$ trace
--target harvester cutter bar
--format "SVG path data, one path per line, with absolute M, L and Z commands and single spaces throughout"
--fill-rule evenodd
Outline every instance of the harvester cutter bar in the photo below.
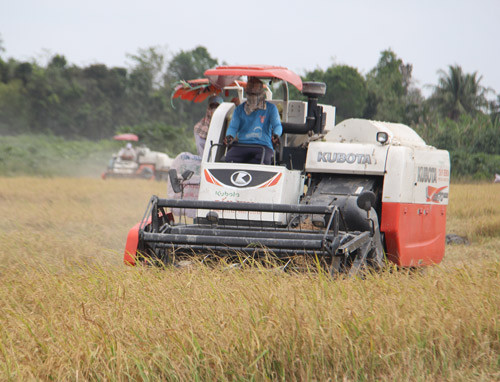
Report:
M 174 244 L 181 244 L 204 245 L 210 246 L 223 245 L 232 247 L 261 246 L 269 248 L 286 248 L 293 249 L 322 250 L 322 241 L 317 239 L 309 239 L 305 237 L 301 239 L 281 239 L 277 232 L 275 238 L 249 237 L 238 237 L 225 235 L 225 229 L 219 236 L 197 235 L 184 235 L 164 233 L 143 233 L 144 240 L 148 242 L 159 243 L 166 242 Z
M 258 254 L 259 256 L 266 255 L 272 255 L 273 257 L 282 258 L 298 255 L 317 256 L 321 256 L 321 251 L 315 250 L 276 248 L 272 249 L 258 246 L 256 247 L 229 247 L 222 244 L 215 246 L 193 245 L 175 245 L 167 243 L 157 243 L 155 247 L 173 251 L 171 253 L 186 255 L 192 255 L 202 253 L 206 255 L 213 255 L 217 257 L 223 257 L 227 256 L 232 257 L 239 255 L 240 253 L 251 256 Z
M 234 229 L 226 228 L 223 230 L 211 227 L 209 228 L 205 228 L 198 226 L 187 225 L 189 226 L 174 226 L 169 230 L 169 234 L 219 236 L 249 237 L 260 238 L 272 238 L 284 240 L 295 239 L 302 236 L 302 234 L 309 239 L 314 239 L 319 240 L 323 239 L 324 234 L 319 231 L 303 231 L 291 232 L 288 230 L 283 230 L 278 228 L 265 231 L 258 229 L 242 229 L 238 227 L 234 227 Z
M 141 247 L 147 246 L 155 251 L 162 248 L 170 253 L 179 253 L 183 254 L 216 251 L 240 251 L 244 253 L 273 253 L 279 256 L 284 255 L 302 254 L 324 256 L 344 256 L 362 246 L 370 240 L 369 232 L 339 232 L 339 217 L 341 213 L 337 206 L 301 205 L 190 200 L 162 199 L 153 195 L 139 231 Z M 175 224 L 167 218 L 165 208 L 204 210 L 211 211 L 248 211 L 290 214 L 290 217 L 301 215 L 325 215 L 325 227 L 317 230 L 298 227 L 292 228 L 277 222 L 261 221 L 253 221 L 254 227 L 245 221 L 230 222 L 217 216 L 214 221 L 195 220 L 195 224 Z M 151 224 L 147 223 L 145 217 L 151 213 Z

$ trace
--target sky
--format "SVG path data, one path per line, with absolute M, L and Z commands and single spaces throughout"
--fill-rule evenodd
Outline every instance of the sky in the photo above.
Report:
M 466 73 L 476 72 L 482 77 L 481 85 L 492 88 L 491 98 L 500 92 L 500 0 L 258 0 L 249 1 L 161 0 L 0 0 L 0 36 L 4 50 L 0 57 L 45 63 L 55 54 L 63 54 L 71 65 L 85 66 L 100 63 L 109 66 L 132 67 L 132 62 L 128 56 L 150 47 L 159 47 L 171 56 L 183 50 L 190 50 L 200 45 L 205 46 L 212 57 L 234 65 L 263 64 L 284 66 L 300 74 L 319 68 L 324 70 L 333 64 L 343 64 L 355 67 L 364 75 L 376 65 L 383 50 L 391 49 L 406 63 L 412 64 L 415 83 L 427 96 L 438 81 L 438 70 L 448 70 L 449 65 L 460 65 Z

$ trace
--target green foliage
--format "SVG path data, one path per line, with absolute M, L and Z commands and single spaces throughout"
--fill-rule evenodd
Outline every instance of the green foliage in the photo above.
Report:
M 418 124 L 415 129 L 427 143 L 433 146 L 450 151 L 450 155 L 452 168 L 452 177 L 459 178 L 491 179 L 494 173 L 500 173 L 500 123 L 494 122 L 486 115 L 478 115 L 475 117 L 468 115 L 462 115 L 457 122 L 450 119 L 439 120 L 431 124 Z
M 194 151 L 193 126 L 204 115 L 206 105 L 171 99 L 173 88 L 177 81 L 202 77 L 206 69 L 216 66 L 219 62 L 202 46 L 172 55 L 157 46 L 139 50 L 130 56 L 131 68 L 109 68 L 101 64 L 94 64 L 83 68 L 69 64 L 63 55 L 55 54 L 44 68 L 35 62 L 22 62 L 2 57 L 2 41 L 0 37 L 0 135 L 33 134 L 50 134 L 68 139 L 98 140 L 109 139 L 117 132 L 132 132 L 141 136 L 141 142 L 158 151 L 166 151 L 171 157 L 182 151 Z M 382 52 L 376 67 L 363 77 L 356 68 L 345 65 L 332 65 L 325 70 L 319 69 L 305 73 L 303 80 L 325 82 L 327 86 L 326 94 L 319 102 L 336 106 L 337 123 L 347 118 L 358 117 L 404 123 L 414 126 L 418 133 L 430 144 L 450 151 L 453 163 L 453 174 L 484 174 L 491 169 L 482 155 L 500 155 L 500 94 L 495 101 L 486 102 L 486 94 L 490 91 L 480 85 L 481 77 L 477 73 L 467 74 L 458 66 L 450 66 L 448 73 L 440 70 L 440 78 L 432 96 L 426 101 L 412 79 L 412 65 L 405 62 L 389 49 Z M 289 98 L 306 100 L 292 85 Z M 39 166 L 42 172 L 45 165 L 43 161 L 30 163 L 29 168 Z
M 218 59 L 212 58 L 206 48 L 202 46 L 199 46 L 194 49 L 189 51 L 182 51 L 171 60 L 168 66 L 168 76 L 169 80 L 188 80 L 198 78 L 202 78 L 205 71 L 210 68 L 215 67 L 218 63 Z
M 174 89 L 174 85 L 181 80 L 187 80 L 199 78 L 203 78 L 205 71 L 218 65 L 218 60 L 210 55 L 206 48 L 202 46 L 198 46 L 193 49 L 188 51 L 182 50 L 170 60 L 165 77 L 165 91 L 169 98 L 169 107 L 170 105 L 170 97 Z M 186 102 L 181 100 L 175 100 L 173 104 L 175 108 L 175 119 L 171 123 L 187 125 L 189 130 L 204 116 L 206 108 L 206 104 L 198 104 L 190 102 Z
M 7 83 L 9 78 L 9 67 L 7 63 L 5 62 L 0 58 L 0 82 L 5 83 Z
M 56 68 L 63 69 L 66 67 L 67 63 L 67 61 L 65 57 L 61 55 L 56 55 L 54 56 L 53 56 L 48 66 L 50 68 Z
M 18 133 L 25 133 L 29 132 L 29 121 L 30 105 L 27 99 L 25 90 L 20 80 L 17 80 L 6 83 L 0 82 L 0 134 L 9 134 L 14 132 Z
M 491 119 L 493 123 L 495 123 L 500 124 L 500 95 L 498 95 L 496 100 L 495 101 L 491 101 L 489 106 L 491 111 Z
M 130 88 L 134 95 L 140 95 L 147 98 L 152 94 L 154 90 L 158 90 L 164 86 L 163 78 L 165 74 L 166 66 L 166 60 L 165 55 L 159 48 L 153 47 L 146 49 L 139 49 L 138 55 L 129 55 L 129 56 L 135 64 L 130 74 Z
M 436 108 L 441 116 L 456 120 L 463 114 L 475 115 L 488 105 L 486 97 L 488 90 L 479 84 L 482 78 L 476 72 L 469 74 L 463 73 L 462 68 L 458 66 L 449 66 L 449 72 L 447 73 L 442 70 L 439 71 L 440 77 L 430 101 Z
M 470 178 L 478 180 L 492 180 L 495 173 L 500 173 L 500 155 L 491 155 L 483 153 L 477 153 L 473 154 L 463 151 L 450 151 L 451 167 L 451 172 L 454 178 L 463 178 L 468 179 Z
M 81 68 L 74 66 L 69 66 L 65 57 L 61 55 L 54 55 L 46 67 L 41 67 L 35 62 L 0 61 L 0 134 L 48 133 L 67 138 L 84 138 L 96 140 L 110 138 L 125 126 L 141 126 L 139 130 L 150 131 L 152 127 L 160 129 L 154 134 L 143 134 L 153 147 L 168 147 L 172 154 L 176 154 L 178 148 L 185 149 L 192 146 L 192 127 L 203 115 L 205 106 L 186 102 L 175 111 L 169 102 L 173 82 L 181 78 L 175 76 L 191 69 L 190 65 L 196 69 L 193 74 L 201 76 L 207 68 L 216 64 L 218 60 L 212 59 L 205 48 L 200 47 L 188 52 L 182 51 L 172 58 L 171 64 L 167 64 L 166 54 L 158 48 L 140 49 L 136 55 L 129 55 L 134 65 L 130 70 L 122 68 L 108 68 L 100 63 Z M 176 129 L 176 135 L 166 134 L 165 126 L 182 126 L 182 129 Z M 182 142 L 185 138 L 189 142 Z
M 478 153 L 495 154 L 500 155 L 500 124 L 492 122 L 488 116 L 480 115 L 474 118 L 463 114 L 457 122 L 450 119 L 438 120 L 436 123 L 428 124 L 423 123 L 416 126 L 415 129 L 427 143 L 437 147 L 451 151 L 455 150 L 470 153 Z
M 327 88 L 325 96 L 321 98 L 321 102 L 325 104 L 330 104 L 336 106 L 336 120 L 339 122 L 347 118 L 362 117 L 367 103 L 367 94 L 366 82 L 357 69 L 346 65 L 332 65 L 324 72 L 320 69 L 307 73 L 305 77 L 307 80 L 323 82 L 327 84 Z
M 371 119 L 386 121 L 408 123 L 417 122 L 423 98 L 420 93 L 420 90 L 413 87 L 412 72 L 412 65 L 404 63 L 391 49 L 381 52 L 381 56 L 377 65 L 373 70 L 368 73 L 367 78 L 368 99 L 364 117 Z
M 14 78 L 19 79 L 23 82 L 24 85 L 26 85 L 30 79 L 31 76 L 33 71 L 33 67 L 31 63 L 25 62 L 18 64 L 15 69 L 14 74 Z

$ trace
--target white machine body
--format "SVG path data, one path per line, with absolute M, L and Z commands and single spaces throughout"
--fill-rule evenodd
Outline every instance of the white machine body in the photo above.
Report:
M 285 134 L 281 141 L 287 146 L 308 146 L 304 169 L 298 170 L 288 168 L 284 165 L 271 165 L 228 163 L 224 161 L 225 148 L 222 142 L 228 125 L 235 107 L 233 103 L 223 103 L 217 109 L 212 118 L 202 159 L 199 200 L 285 204 L 298 204 L 304 194 L 308 174 L 327 174 L 350 175 L 362 177 L 378 177 L 382 182 L 380 229 L 385 235 L 387 256 L 398 265 L 412 266 L 439 263 L 444 255 L 444 240 L 450 176 L 449 152 L 426 145 L 414 130 L 402 124 L 356 119 L 348 119 L 334 126 L 335 107 L 322 105 L 325 116 L 324 136 L 316 136 Z M 304 123 L 307 115 L 307 102 L 272 100 L 280 112 L 282 120 L 293 123 Z M 217 211 L 223 219 L 267 221 L 286 225 L 286 216 L 277 213 L 253 212 Z M 204 218 L 208 211 L 199 209 L 197 217 Z M 360 186 L 353 195 L 364 192 Z M 380 132 L 385 138 L 377 141 Z

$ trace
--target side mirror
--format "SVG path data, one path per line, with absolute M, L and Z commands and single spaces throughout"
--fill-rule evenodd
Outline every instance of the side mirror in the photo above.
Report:
M 186 170 L 181 174 L 183 175 L 181 175 L 184 181 L 187 181 L 188 180 L 193 176 L 194 172 L 195 171 L 190 170 Z
M 169 172 L 169 177 L 172 188 L 174 192 L 175 193 L 179 193 L 182 191 L 182 187 L 179 178 L 177 177 L 177 173 L 176 169 L 170 169 Z
M 376 197 L 374 193 L 370 191 L 365 191 L 360 194 L 357 199 L 357 203 L 358 207 L 364 210 L 369 213 L 371 209 L 375 204 L 376 200 Z

